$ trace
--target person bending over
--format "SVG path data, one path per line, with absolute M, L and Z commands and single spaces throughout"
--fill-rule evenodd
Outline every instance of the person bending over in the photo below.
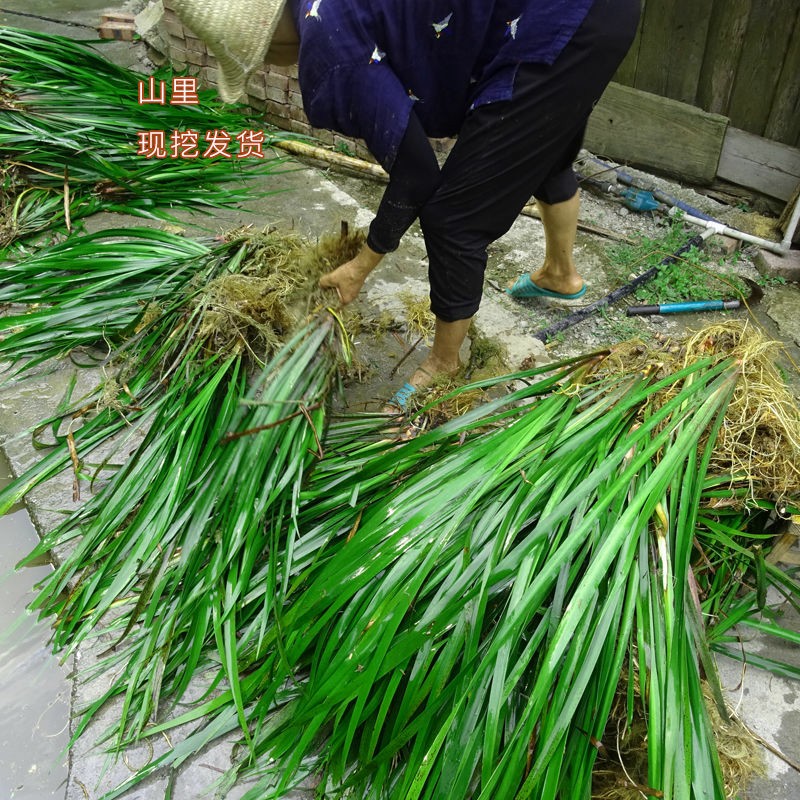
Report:
M 640 13 L 639 0 L 174 0 L 179 16 L 207 45 L 220 62 L 219 89 L 225 101 L 241 98 L 247 74 L 264 63 L 284 65 L 296 62 L 304 109 L 311 125 L 362 139 L 390 178 L 360 253 L 320 279 L 321 286 L 336 290 L 343 305 L 352 301 L 384 255 L 395 250 L 411 224 L 419 219 L 428 257 L 431 309 L 436 319 L 434 342 L 427 357 L 389 403 L 403 411 L 412 393 L 459 369 L 458 354 L 481 300 L 488 245 L 506 233 L 531 196 L 536 198 L 544 227 L 546 250 L 542 267 L 520 277 L 507 291 L 513 297 L 580 298 L 587 289 L 572 260 L 580 201 L 572 164 L 579 151 L 589 115 L 633 41 Z M 455 143 L 441 169 L 427 137 L 455 137 Z

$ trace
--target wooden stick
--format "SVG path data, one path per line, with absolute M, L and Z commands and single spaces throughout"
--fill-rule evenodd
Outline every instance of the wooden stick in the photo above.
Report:
M 275 142 L 273 146 L 299 156 L 315 159 L 357 171 L 384 180 L 388 180 L 388 174 L 379 165 L 302 142 L 295 140 L 283 140 Z
M 418 345 L 422 342 L 423 338 L 421 335 L 407 350 L 392 370 L 390 374 L 390 379 L 393 379 L 400 367 L 416 349 Z
M 635 244 L 631 239 L 622 234 L 607 228 L 593 225 L 579 221 L 577 229 L 627 244 L 631 245 Z M 534 218 L 541 221 L 541 215 L 536 207 L 535 203 L 531 203 L 522 208 L 522 215 Z
M 757 741 L 764 747 L 794 770 L 800 773 L 800 763 L 795 761 L 762 737 L 739 718 L 739 721 L 743 726 L 753 737 Z
M 789 531 L 782 534 L 774 544 L 770 553 L 766 558 L 767 563 L 775 564 L 782 563 L 789 565 L 800 565 L 800 554 L 794 550 L 796 544 L 800 539 L 800 524 L 792 523 L 790 527 Z

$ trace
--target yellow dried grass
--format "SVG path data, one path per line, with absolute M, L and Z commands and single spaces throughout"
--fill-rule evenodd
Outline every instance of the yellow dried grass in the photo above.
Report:
M 652 796 L 647 790 L 648 760 L 647 747 L 647 725 L 641 702 L 638 680 L 634 683 L 634 708 L 633 719 L 629 728 L 624 727 L 627 713 L 627 673 L 624 673 L 620 681 L 609 724 L 601 743 L 597 743 L 598 757 L 593 771 L 592 800 L 639 800 Z M 735 714 L 729 712 L 729 721 L 724 720 L 719 713 L 708 684 L 703 681 L 703 692 L 722 771 L 726 799 L 731 800 L 740 796 L 743 789 L 755 777 L 765 773 L 765 764 L 758 741 L 738 719 Z
M 776 364 L 782 349 L 782 344 L 770 340 L 753 325 L 747 322 L 723 322 L 702 329 L 689 338 L 685 345 L 684 362 L 707 356 L 734 357 L 739 364 L 739 376 L 713 451 L 709 472 L 723 475 L 732 474 L 735 483 L 746 485 L 751 498 L 769 499 L 779 502 L 798 497 L 800 490 L 800 410 Z
M 777 366 L 783 347 L 781 343 L 769 339 L 749 321 L 726 321 L 708 326 L 688 335 L 684 340 L 665 340 L 656 348 L 635 340 L 615 345 L 600 367 L 601 372 L 613 375 L 642 373 L 657 379 L 672 374 L 693 361 L 704 358 L 720 359 L 733 358 L 738 364 L 738 379 L 714 448 L 709 468 L 711 474 L 732 476 L 731 487 L 746 487 L 749 500 L 771 500 L 779 503 L 792 499 L 797 500 L 800 489 L 800 409 Z M 650 398 L 651 403 L 657 405 L 666 401 L 673 394 L 670 389 Z
M 235 244 L 240 243 L 245 250 L 236 271 L 221 276 L 212 281 L 198 293 L 194 306 L 203 310 L 197 336 L 213 352 L 247 352 L 258 361 L 270 356 L 313 309 L 333 300 L 332 293 L 318 287 L 319 276 L 355 256 L 364 240 L 362 232 L 351 233 L 344 227 L 339 235 L 323 236 L 313 245 L 303 241 L 296 233 L 281 231 L 272 228 L 256 231 L 250 228 L 239 228 L 225 237 Z

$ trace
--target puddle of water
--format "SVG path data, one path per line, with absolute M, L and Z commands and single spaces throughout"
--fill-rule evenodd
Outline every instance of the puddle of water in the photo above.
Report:
M 66 679 L 68 668 L 60 666 L 48 647 L 49 625 L 38 621 L 24 609 L 34 596 L 33 585 L 52 569 L 48 566 L 37 566 L 14 572 L 13 566 L 33 548 L 39 538 L 25 511 L 21 509 L 0 518 L 0 720 L 0 798 L 11 800 L 47 800 L 66 796 L 68 720 L 71 685 Z M 8 482 L 10 470 L 0 450 L 0 488 Z

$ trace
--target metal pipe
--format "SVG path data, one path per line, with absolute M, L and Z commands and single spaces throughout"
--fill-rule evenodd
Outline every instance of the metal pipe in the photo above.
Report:
M 680 212 L 682 221 L 688 222 L 705 228 L 715 233 L 733 238 L 756 245 L 779 255 L 785 255 L 789 248 L 785 241 L 780 243 L 758 237 L 727 226 L 719 222 L 702 219 L 673 208 L 668 212 L 671 217 Z
M 790 249 L 795 232 L 800 221 L 800 191 L 796 198 L 794 208 L 788 222 L 785 235 L 780 245 L 784 248 L 784 253 Z

